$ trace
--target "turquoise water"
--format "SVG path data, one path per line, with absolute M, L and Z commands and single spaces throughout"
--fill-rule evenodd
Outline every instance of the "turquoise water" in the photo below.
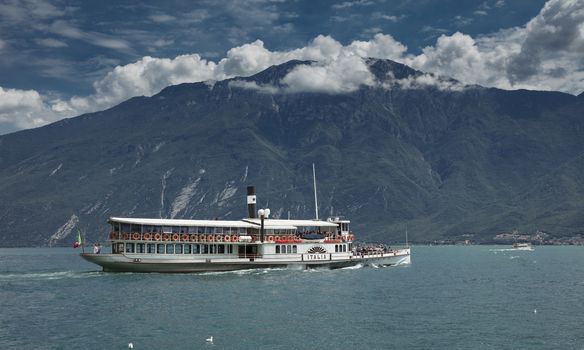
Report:
M 536 247 L 535 251 L 511 251 L 497 247 L 478 246 L 464 247 L 423 247 L 413 247 L 412 265 L 392 268 L 358 268 L 335 270 L 260 270 L 239 272 L 177 275 L 161 274 L 101 273 L 97 267 L 82 260 L 74 249 L 0 249 L 0 349 L 127 349 L 129 341 L 138 349 L 539 349 L 584 349 L 584 247 Z M 212 345 L 204 340 L 211 336 L 215 337 Z

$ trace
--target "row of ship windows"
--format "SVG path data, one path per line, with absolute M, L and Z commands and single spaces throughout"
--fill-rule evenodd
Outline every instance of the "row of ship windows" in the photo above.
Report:
M 276 245 L 275 248 L 275 253 L 278 254 L 296 254 L 297 252 L 297 246 L 295 245 Z M 335 245 L 335 252 L 347 252 L 347 244 L 337 244 L 339 245 Z
M 297 252 L 297 246 L 295 245 L 276 245 L 275 248 L 275 253 L 278 254 L 296 254 Z
M 335 245 L 335 252 L 347 252 L 347 244 L 341 244 L 339 245 Z
M 173 244 L 139 243 L 124 243 L 118 243 L 113 245 L 112 249 L 114 254 L 119 253 L 136 253 L 159 254 L 233 254 L 233 245 L 215 244 Z
M 212 227 L 194 226 L 190 227 L 180 226 L 156 226 L 146 225 L 126 224 L 112 223 L 112 232 L 132 232 L 147 233 L 145 232 L 154 233 L 165 233 L 174 234 L 172 233 L 185 234 L 238 234 L 243 235 L 248 234 L 248 228 L 224 227 Z M 286 229 L 279 229 L 275 230 L 271 229 L 266 229 L 266 234 L 294 234 L 296 230 Z

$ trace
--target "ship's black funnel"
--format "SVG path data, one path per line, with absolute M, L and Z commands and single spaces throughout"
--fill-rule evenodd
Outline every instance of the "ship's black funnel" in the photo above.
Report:
M 255 186 L 248 186 L 247 189 L 247 196 L 248 216 L 250 218 L 256 218 L 256 197 Z

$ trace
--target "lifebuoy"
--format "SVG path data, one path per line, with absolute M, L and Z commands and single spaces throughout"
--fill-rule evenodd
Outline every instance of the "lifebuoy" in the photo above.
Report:
M 180 237 L 178 233 L 174 233 L 172 236 L 172 240 L 175 241 L 177 241 L 181 238 Z
M 214 235 L 208 235 L 207 237 L 207 241 L 210 242 L 214 242 Z
M 159 233 L 155 233 L 154 236 L 154 240 L 159 241 L 161 240 L 161 234 Z
M 150 240 L 151 238 L 151 234 L 147 232 L 148 233 L 144 233 L 143 235 L 143 239 L 146 240 Z
M 206 237 L 203 233 L 201 236 L 200 234 L 198 240 L 201 242 L 206 242 Z
M 164 233 L 163 236 L 163 240 L 165 241 L 169 241 L 170 239 L 170 235 L 168 233 Z
M 182 234 L 181 236 L 181 240 L 183 241 L 187 241 L 189 240 L 189 236 L 186 234 Z
M 140 233 L 136 232 L 135 231 L 132 235 L 132 239 L 135 240 L 139 240 L 140 238 Z
M 218 235 L 215 237 L 215 241 L 217 242 L 221 242 L 223 241 L 223 237 L 222 235 Z
M 109 238 L 111 240 L 112 240 L 116 238 L 116 232 L 112 231 L 111 233 L 110 231 Z
M 190 241 L 193 242 L 197 240 L 198 239 L 198 235 L 194 234 L 191 234 L 190 237 Z
M 122 236 L 123 240 L 128 240 L 129 238 L 129 234 L 127 233 L 123 233 Z
M 225 235 L 224 240 L 225 242 L 229 242 L 231 241 L 231 237 L 233 237 L 229 235 Z
M 234 242 L 238 242 L 239 238 L 238 235 L 232 235 L 231 237 L 231 241 Z

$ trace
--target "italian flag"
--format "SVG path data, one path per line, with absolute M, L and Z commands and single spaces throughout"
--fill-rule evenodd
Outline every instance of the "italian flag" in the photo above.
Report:
M 77 233 L 77 240 L 74 244 L 74 248 L 77 248 L 81 246 L 82 244 L 82 239 L 80 230 L 78 228 Z

